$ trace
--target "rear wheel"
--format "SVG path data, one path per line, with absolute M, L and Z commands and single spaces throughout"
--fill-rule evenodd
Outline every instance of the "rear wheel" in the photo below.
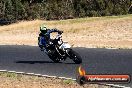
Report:
M 69 53 L 70 57 L 69 55 L 70 59 L 71 59 L 77 64 L 78 64 L 82 63 L 82 59 L 80 55 L 76 52 L 72 50 L 70 50 Z

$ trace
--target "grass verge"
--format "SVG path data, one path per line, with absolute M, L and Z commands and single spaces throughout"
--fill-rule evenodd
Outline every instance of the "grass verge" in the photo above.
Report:
M 81 86 L 74 81 L 72 80 L 67 80 L 55 78 L 50 78 L 37 76 L 29 75 L 20 74 L 5 72 L 0 72 L 0 88 L 111 88 L 113 87 L 106 86 L 95 84 L 86 84 L 82 86 Z

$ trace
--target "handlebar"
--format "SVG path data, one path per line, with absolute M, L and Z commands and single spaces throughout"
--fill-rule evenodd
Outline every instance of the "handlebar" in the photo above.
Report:
M 58 39 L 62 37 L 61 34 L 58 34 L 55 39 Z

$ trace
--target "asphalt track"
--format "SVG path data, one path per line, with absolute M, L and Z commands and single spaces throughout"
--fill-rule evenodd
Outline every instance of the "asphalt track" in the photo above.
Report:
M 77 69 L 79 65 L 75 64 L 74 63 L 72 60 L 68 59 L 65 61 L 60 62 L 62 63 L 53 63 L 47 56 L 47 55 L 40 51 L 38 47 L 36 46 L 28 46 L 22 45 L 24 46 L 14 45 L 0 45 L 0 70 L 18 71 L 19 72 L 33 73 L 46 75 L 62 77 L 68 77 L 76 78 Z M 94 48 L 86 48 L 81 47 L 77 48 L 73 48 L 73 50 L 77 51 L 81 55 L 83 59 L 83 63 L 82 65 L 85 70 L 86 70 L 87 74 L 130 74 L 132 77 L 132 50 L 130 49 L 112 49 Z M 120 84 L 127 86 L 132 87 L 132 82 L 129 84 Z

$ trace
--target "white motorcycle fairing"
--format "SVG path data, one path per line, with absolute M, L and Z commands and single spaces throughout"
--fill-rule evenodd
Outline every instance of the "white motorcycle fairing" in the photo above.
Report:
M 58 48 L 63 49 L 68 49 L 72 47 L 67 43 L 66 42 L 64 43 Z

